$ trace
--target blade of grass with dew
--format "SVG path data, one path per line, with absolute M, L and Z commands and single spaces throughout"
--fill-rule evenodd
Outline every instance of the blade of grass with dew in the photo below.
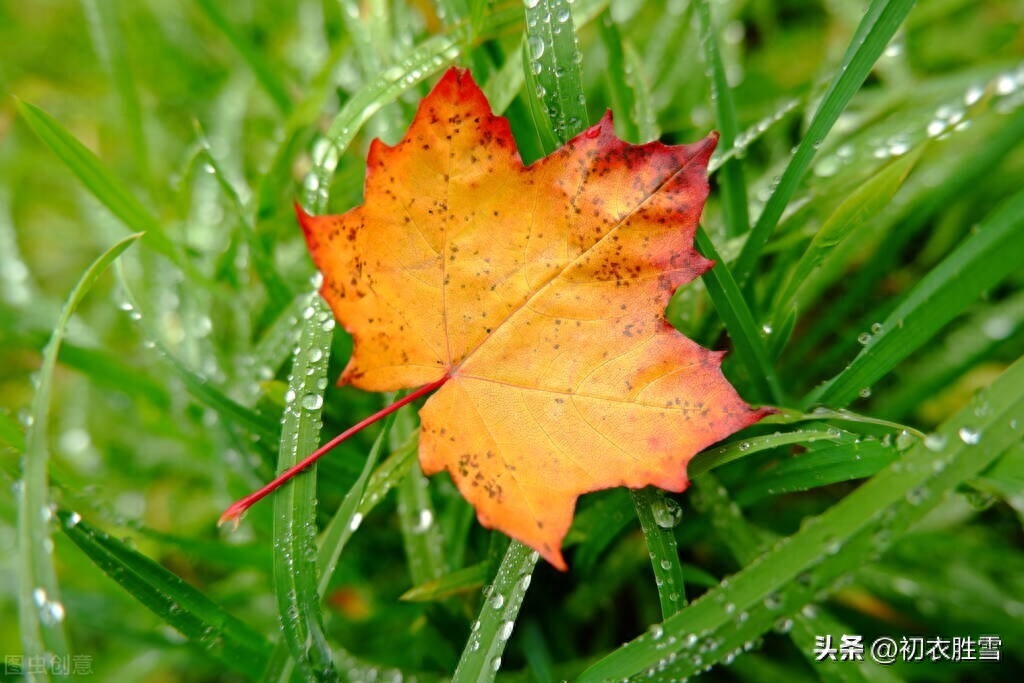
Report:
M 526 23 L 525 40 L 525 57 L 528 97 L 535 98 L 537 105 L 536 110 L 541 118 L 537 126 L 542 130 L 549 130 L 558 146 L 583 130 L 588 122 L 586 103 L 583 93 L 580 66 L 582 59 L 571 6 L 568 0 L 540 0 L 524 3 Z M 550 140 L 544 147 L 550 147 Z M 553 149 L 545 149 L 549 154 Z
M 734 345 L 737 358 L 747 370 L 752 386 L 749 399 L 755 401 L 771 401 L 777 404 L 786 402 L 783 389 L 770 359 L 757 325 L 737 282 L 733 278 L 731 273 L 718 255 L 713 243 L 702 227 L 697 228 L 695 242 L 701 254 L 716 262 L 714 266 L 701 277 L 719 315 L 729 333 Z
M 844 434 L 838 430 L 822 430 L 806 429 L 747 438 L 711 448 L 697 455 L 687 464 L 687 474 L 692 479 L 721 466 L 759 452 L 784 446 L 827 441 L 836 441 L 846 436 L 851 439 L 856 438 L 851 434 Z
M 394 413 L 385 418 L 381 432 L 375 439 L 359 477 L 346 494 L 341 504 L 320 536 L 318 543 L 317 564 L 318 568 L 317 591 L 321 601 L 325 596 L 343 549 L 364 518 L 391 487 L 397 484 L 398 477 L 390 478 L 385 475 L 400 468 L 388 467 L 397 458 L 405 472 L 412 459 L 407 455 L 415 449 L 400 450 L 379 468 L 375 469 L 383 445 L 394 423 Z M 292 677 L 293 665 L 287 643 L 279 642 L 272 653 L 261 680 L 271 682 L 287 683 Z
M 810 393 L 805 400 L 806 404 L 844 405 L 854 399 L 862 389 L 871 385 L 931 338 L 940 329 L 961 313 L 982 294 L 1020 266 L 1019 243 L 1021 229 L 1024 225 L 1024 192 L 1018 192 L 984 219 L 978 229 L 912 288 L 869 339 L 860 353 L 844 370 Z
M 663 619 L 667 619 L 686 605 L 686 598 L 684 580 L 674 530 L 681 518 L 682 510 L 676 501 L 653 487 L 642 488 L 629 491 L 648 547 Z
M 992 356 L 997 349 L 1006 344 L 1024 328 L 1024 292 L 1019 292 L 1003 300 L 979 310 L 945 337 L 942 343 L 900 373 L 900 383 L 878 396 L 874 406 L 877 413 L 899 417 L 910 414 L 926 401 L 954 383 L 957 379 Z
M 120 240 L 92 262 L 75 285 L 62 309 L 51 336 L 43 351 L 25 433 L 20 498 L 18 502 L 18 551 L 19 620 L 24 656 L 43 662 L 54 656 L 62 656 L 70 653 L 65 624 L 65 612 L 61 599 L 54 561 L 50 525 L 54 510 L 49 499 L 49 421 L 54 380 L 59 351 L 69 323 L 77 307 L 106 269 L 143 235 L 137 233 Z M 48 680 L 51 667 L 47 666 L 38 680 Z
M 115 3 L 82 0 L 92 40 L 108 74 L 118 101 L 123 129 L 127 134 L 126 143 L 133 157 L 133 166 L 145 187 L 151 188 L 151 168 L 148 139 L 146 135 L 139 97 L 122 33 L 119 12 L 121 8 Z
M 942 169 L 941 179 L 936 186 L 928 188 L 909 201 L 888 226 L 882 226 L 888 233 L 875 252 L 875 256 L 857 272 L 846 276 L 844 286 L 845 295 L 832 302 L 821 314 L 818 324 L 808 329 L 787 351 L 803 365 L 807 359 L 825 355 L 818 352 L 826 336 L 845 322 L 856 317 L 861 304 L 880 280 L 888 276 L 896 265 L 907 244 L 959 197 L 969 193 L 1001 164 L 1010 151 L 1016 149 L 1024 138 L 1024 109 L 1014 114 L 994 133 L 981 139 L 967 151 L 935 144 L 932 149 L 942 152 L 942 156 L 929 164 L 929 168 Z
M 816 270 L 835 253 L 835 247 L 852 234 L 857 233 L 891 202 L 896 193 L 903 185 L 920 156 L 920 152 L 900 157 L 887 165 L 855 189 L 828 218 L 814 236 L 789 275 L 785 285 L 779 289 L 774 302 L 772 318 L 772 326 L 777 329 L 781 327 L 786 316 L 792 307 L 803 308 L 798 292 Z
M 764 499 L 788 493 L 808 490 L 841 482 L 870 477 L 899 457 L 897 449 L 876 439 L 862 438 L 853 443 L 824 445 L 780 462 L 771 469 L 735 492 L 734 500 L 743 507 Z
M 295 478 L 277 492 L 274 498 L 274 583 L 283 635 L 298 670 L 306 680 L 338 681 L 331 649 L 324 632 L 317 581 L 316 514 L 316 468 L 314 464 L 304 475 Z M 318 294 L 312 293 L 307 301 L 316 313 L 301 323 L 288 384 L 278 460 L 278 473 L 284 472 L 319 446 L 323 397 L 335 319 Z
M 61 510 L 56 513 L 64 532 L 100 569 L 143 605 L 195 645 L 231 669 L 250 677 L 258 676 L 267 657 L 268 643 L 260 634 L 215 603 L 204 594 L 159 564 L 82 520 L 78 513 Z
M 725 149 L 730 149 L 735 145 L 738 132 L 737 117 L 732 95 L 712 18 L 708 0 L 698 0 L 696 8 L 699 24 L 700 38 L 704 51 L 704 58 L 711 89 L 711 98 L 714 105 L 720 146 Z M 726 236 L 730 238 L 745 234 L 749 229 L 750 218 L 748 208 L 746 183 L 741 162 L 734 158 L 723 163 L 718 173 L 718 184 L 721 196 L 721 207 Z
M 255 76 L 257 81 L 282 115 L 288 115 L 292 109 L 293 104 L 286 85 L 279 77 L 280 67 L 270 65 L 265 59 L 262 51 L 243 35 L 222 12 L 220 5 L 212 0 L 195 0 L 198 7 L 212 24 L 218 29 L 237 51 Z
M 488 683 L 494 679 L 501 666 L 502 655 L 513 630 L 523 599 L 532 579 L 532 573 L 539 556 L 536 552 L 514 540 L 509 546 L 489 590 L 484 597 L 478 618 L 474 621 L 469 638 L 452 679 L 452 683 Z
M 915 0 L 873 0 L 855 34 L 837 71 L 837 76 L 832 80 L 796 150 L 748 236 L 740 254 L 732 266 L 733 276 L 741 289 L 745 288 L 767 242 L 809 167 L 819 146 L 838 119 L 841 113 L 868 76 L 873 66 L 915 3 Z
M 196 268 L 186 260 L 165 233 L 159 220 L 105 168 L 95 155 L 42 109 L 18 99 L 16 103 L 20 115 L 42 142 L 56 154 L 98 200 L 131 229 L 145 233 L 144 242 L 184 271 L 189 278 L 210 287 L 209 280 L 200 274 Z
M 1018 360 L 927 440 L 915 444 L 903 456 L 820 516 L 806 520 L 797 533 L 780 541 L 751 562 L 724 585 L 709 592 L 664 623 L 664 634 L 675 637 L 671 648 L 649 635 L 635 639 L 587 669 L 577 680 L 585 683 L 631 676 L 655 666 L 666 676 L 689 676 L 725 658 L 809 602 L 822 591 L 828 591 L 838 579 L 885 551 L 959 485 L 975 476 L 1020 439 L 1022 426 L 1017 418 L 1024 409 L 1024 360 Z M 721 607 L 727 603 L 748 615 L 740 624 Z M 658 667 L 672 651 L 677 655 L 673 663 Z

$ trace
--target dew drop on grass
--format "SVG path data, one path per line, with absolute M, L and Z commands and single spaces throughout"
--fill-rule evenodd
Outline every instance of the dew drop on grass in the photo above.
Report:
M 498 633 L 498 638 L 502 641 L 506 641 L 510 638 L 514 628 L 514 622 L 510 620 L 504 622 L 501 627 Z
M 500 609 L 504 606 L 505 600 L 504 596 L 498 592 L 490 601 L 490 606 L 495 609 Z
M 320 394 L 313 393 L 304 395 L 301 402 L 303 407 L 308 410 L 317 410 L 321 408 L 323 404 L 323 398 Z
M 980 442 L 981 434 L 976 428 L 964 425 L 958 431 L 958 435 L 961 441 L 967 445 L 976 445 Z
M 363 519 L 363 515 L 357 511 L 353 515 L 349 523 L 349 527 L 350 531 L 356 531 L 359 527 Z
M 545 48 L 544 42 L 540 36 L 534 35 L 528 38 L 527 43 L 530 57 L 535 60 L 539 59 L 544 54 Z
M 680 506 L 673 498 L 663 497 L 653 504 L 651 509 L 654 520 L 658 526 L 664 529 L 671 529 L 677 526 L 681 520 L 682 516 L 682 510 Z
M 927 435 L 926 435 L 923 441 L 924 446 L 929 450 L 936 452 L 942 451 L 946 444 L 946 437 L 937 433 L 932 433 Z

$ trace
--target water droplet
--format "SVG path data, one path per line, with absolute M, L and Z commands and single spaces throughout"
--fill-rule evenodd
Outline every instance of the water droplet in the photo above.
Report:
M 328 318 L 322 322 L 321 327 L 323 331 L 328 332 L 334 329 L 335 325 L 335 320 L 332 318 Z
M 76 512 L 71 512 L 67 519 L 65 523 L 65 527 L 69 529 L 74 528 L 82 521 L 80 514 Z
M 417 521 L 412 530 L 413 533 L 423 533 L 428 529 L 429 529 L 433 522 L 433 515 L 432 510 L 425 508 L 419 510 Z
M 671 529 L 677 526 L 681 520 L 682 516 L 682 510 L 680 506 L 674 499 L 667 497 L 662 497 L 659 501 L 655 502 L 651 507 L 652 516 L 659 527 L 666 529 Z
M 321 395 L 314 393 L 310 393 L 303 396 L 301 403 L 303 408 L 310 410 L 319 410 L 323 405 L 323 398 Z
M 968 445 L 976 445 L 980 442 L 981 434 L 977 429 L 965 425 L 960 428 L 957 433 L 962 442 Z
M 530 60 L 530 68 L 531 72 L 535 75 L 540 75 L 543 70 L 543 66 L 541 62 L 536 60 Z
M 662 638 L 664 634 L 664 627 L 660 624 L 653 624 L 648 630 L 648 635 L 654 640 L 658 640 Z
M 926 448 L 934 452 L 939 452 L 946 446 L 946 437 L 937 433 L 932 433 L 925 436 L 923 443 Z
M 777 620 L 773 626 L 773 630 L 777 633 L 783 634 L 787 633 L 792 629 L 793 625 L 793 620 L 788 618 Z
M 526 9 L 532 9 L 538 6 L 540 0 L 524 0 L 524 5 Z
M 872 393 L 871 387 L 865 387 L 860 389 L 858 393 L 859 397 L 865 399 L 870 397 Z
M 349 523 L 349 529 L 353 532 L 357 530 L 361 524 L 363 517 L 362 513 L 356 512 L 352 517 Z
M 498 633 L 498 638 L 503 641 L 507 641 L 510 637 L 513 631 L 514 627 L 514 622 L 510 620 L 504 622 L 501 627 Z
M 570 8 L 566 5 L 559 8 L 556 12 L 555 18 L 557 22 L 561 23 L 565 23 L 569 20 L 571 16 L 571 12 Z
M 870 333 L 865 332 L 858 335 L 857 340 L 861 345 L 867 345 L 871 341 L 872 337 Z
M 490 603 L 491 607 L 495 609 L 500 609 L 504 606 L 505 600 L 504 596 L 502 594 L 498 593 L 491 598 Z
M 495 672 L 499 671 L 501 666 L 502 660 L 501 656 L 495 656 L 491 661 L 491 670 Z
M 544 54 L 545 48 L 543 39 L 537 35 L 528 36 L 527 44 L 529 55 L 532 59 L 537 60 Z

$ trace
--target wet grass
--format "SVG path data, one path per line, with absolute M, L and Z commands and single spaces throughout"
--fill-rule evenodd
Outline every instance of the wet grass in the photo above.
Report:
M 59 664 L 101 680 L 262 681 L 301 680 L 672 680 L 697 674 L 720 680 L 1004 680 L 1023 669 L 1024 557 L 1020 524 L 1024 518 L 1024 300 L 1020 240 L 1024 232 L 1024 69 L 1020 2 L 697 2 L 503 1 L 233 3 L 114 3 L 83 1 L 0 7 L 0 454 L 9 495 L 0 497 L 4 582 L 0 639 L 8 674 L 60 680 Z M 256 506 L 233 533 L 214 524 L 226 505 L 392 398 L 332 386 L 352 347 L 313 292 L 315 277 L 291 208 L 295 198 L 317 212 L 341 212 L 359 203 L 369 140 L 398 141 L 420 98 L 451 63 L 470 68 L 531 162 L 613 108 L 618 134 L 630 141 L 688 142 L 716 128 L 722 135 L 698 246 L 717 266 L 673 298 L 668 317 L 706 346 L 730 350 L 724 370 L 748 401 L 781 406 L 783 412 L 696 457 L 688 493 L 608 491 L 584 496 L 566 543 L 570 573 L 557 573 L 517 544 L 481 528 L 446 476 L 425 479 L 416 466 L 416 411 L 406 409 L 347 443 L 271 501 Z M 815 659 L 815 637 L 973 638 L 976 659 L 875 663 Z M 1001 637 L 1000 661 L 981 660 L 980 637 Z

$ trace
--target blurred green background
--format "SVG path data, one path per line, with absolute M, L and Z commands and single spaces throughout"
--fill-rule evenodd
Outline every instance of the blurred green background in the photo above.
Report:
M 360 202 L 366 148 L 372 138 L 398 141 L 418 102 L 447 63 L 470 67 L 497 109 L 509 117 L 526 162 L 543 156 L 553 135 L 522 50 L 530 48 L 521 5 L 467 0 L 270 2 L 43 0 L 0 3 L 0 455 L 5 480 L 0 515 L 0 653 L 19 655 L 17 505 L 26 433 L 42 352 L 70 290 L 95 257 L 132 231 L 151 228 L 92 289 L 70 321 L 54 377 L 47 438 L 53 501 L 110 534 L 117 551 L 147 555 L 252 629 L 238 640 L 268 649 L 280 637 L 271 504 L 257 506 L 234 534 L 214 526 L 225 506 L 273 473 L 290 368 L 314 274 L 291 209 L 296 198 L 338 213 Z M 818 384 L 843 372 L 900 302 L 1022 188 L 1024 162 L 1024 4 L 1018 0 L 930 0 L 910 11 L 800 178 L 744 292 L 784 392 L 762 395 L 740 347 L 730 355 L 726 369 L 748 400 L 811 410 Z M 1018 437 L 984 474 L 971 477 L 879 558 L 865 564 L 851 551 L 846 572 L 812 598 L 810 624 L 869 635 L 1002 635 L 1003 662 L 816 669 L 809 644 L 782 626 L 751 642 L 751 654 L 708 656 L 719 680 L 827 679 L 1004 680 L 1024 664 L 1023 450 Z M 961 410 L 975 390 L 990 385 L 1024 350 L 1024 269 L 1018 266 L 955 311 L 944 298 L 921 306 L 934 325 L 852 400 L 823 401 L 826 409 L 850 408 L 868 420 L 823 414 L 804 428 L 836 429 L 830 452 L 799 440 L 740 458 L 714 471 L 763 546 L 828 508 Z M 367 664 L 353 677 L 450 676 L 462 654 L 481 594 L 504 550 L 503 541 L 482 529 L 444 476 L 426 483 L 412 470 L 351 538 L 327 591 L 323 620 L 333 646 Z M 704 224 L 724 263 L 734 263 L 751 222 L 735 217 L 739 205 L 756 221 L 801 141 L 868 7 L 867 2 L 734 0 L 712 3 L 710 18 L 735 120 L 737 148 L 720 152 Z M 566 576 L 539 566 L 501 669 L 510 680 L 567 679 L 662 619 L 645 538 L 625 491 L 585 497 Z M 614 107 L 618 132 L 629 141 L 689 142 L 723 125 L 697 2 L 580 2 L 573 5 L 580 85 L 590 122 Z M 187 631 L 170 609 L 149 611 L 51 522 L 61 615 L 75 654 L 88 656 L 95 680 L 146 681 L 258 680 L 259 662 L 233 662 L 232 637 Z M 721 508 L 682 495 L 683 523 L 673 529 L 691 599 L 748 564 L 723 533 Z M 377 431 L 369 429 L 320 464 L 317 527 L 324 528 L 359 475 Z M 732 348 L 708 289 L 696 282 L 676 297 L 670 319 L 705 346 Z M 52 150 L 20 115 L 18 101 L 38 107 L 93 154 L 120 187 Z M 330 386 L 322 407 L 328 437 L 380 407 L 383 398 Z M 850 223 L 790 302 L 777 300 L 817 233 L 838 216 Z M 467 568 L 454 593 L 415 603 L 398 599 L 412 586 Z M 417 545 L 412 528 L 430 510 L 439 558 Z M 985 262 L 942 271 L 943 283 L 980 283 Z M 336 378 L 351 348 L 342 331 L 333 334 L 328 378 Z M 864 214 L 850 218 L 842 203 L 867 185 Z M 384 451 L 397 451 L 414 424 L 398 425 Z M 1022 240 L 1009 242 L 1024 264 Z M 352 141 L 340 154 L 328 141 Z

